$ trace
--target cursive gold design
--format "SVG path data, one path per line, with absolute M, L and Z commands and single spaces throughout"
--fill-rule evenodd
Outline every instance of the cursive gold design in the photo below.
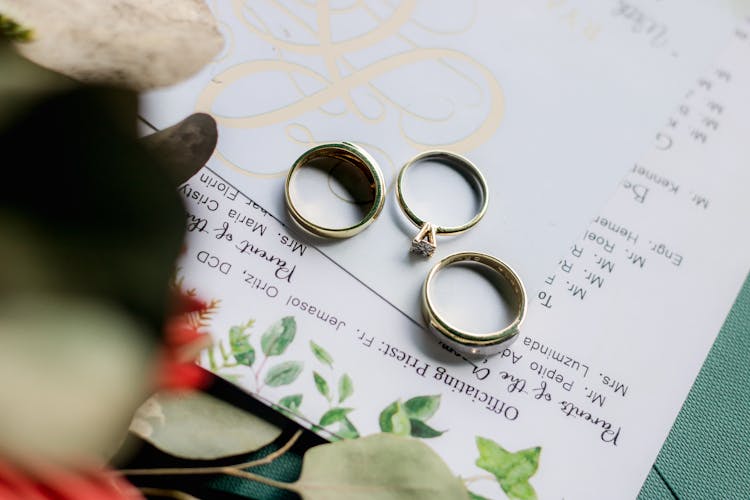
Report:
M 424 19 L 413 19 L 416 2 L 412 0 L 397 2 L 386 16 L 377 12 L 363 0 L 358 0 L 342 7 L 332 8 L 327 0 L 314 2 L 298 1 L 293 9 L 282 1 L 269 1 L 264 4 L 274 9 L 273 14 L 312 37 L 315 43 L 304 43 L 294 39 L 285 29 L 285 37 L 275 35 L 269 26 L 278 26 L 278 22 L 272 22 L 241 0 L 232 0 L 232 12 L 243 29 L 273 48 L 276 58 L 243 61 L 218 71 L 203 89 L 197 100 L 197 109 L 214 114 L 220 127 L 239 129 L 254 129 L 282 125 L 290 143 L 303 145 L 292 136 L 307 126 L 299 122 L 316 112 L 330 119 L 339 119 L 349 114 L 364 122 L 375 123 L 383 121 L 391 112 L 395 112 L 401 136 L 407 145 L 418 151 L 439 147 L 461 152 L 472 150 L 488 140 L 496 130 L 504 115 L 504 96 L 500 86 L 492 73 L 475 59 L 463 52 L 448 48 L 424 48 L 400 31 L 409 21 L 418 28 L 442 36 L 451 36 L 447 32 L 429 29 Z M 439 113 L 440 106 L 434 106 L 427 116 L 400 102 L 377 84 L 376 79 L 385 76 L 400 78 L 400 70 L 414 65 L 437 63 L 470 84 L 476 97 L 465 103 L 467 95 L 461 95 L 461 107 L 482 110 L 462 129 L 431 143 L 410 135 L 405 124 L 405 120 L 442 125 L 451 123 L 458 105 L 455 96 L 445 95 L 439 104 L 450 108 Z M 214 111 L 215 103 L 228 87 L 241 80 L 252 86 L 254 77 L 269 74 L 286 75 L 297 95 L 295 99 L 275 109 L 245 112 L 238 116 L 225 116 Z M 376 27 L 339 41 L 334 39 L 334 16 L 354 13 L 366 14 Z M 406 48 L 364 65 L 352 63 L 357 52 L 387 42 L 405 44 Z M 287 170 L 265 173 L 236 164 L 218 149 L 216 156 L 220 161 L 241 172 L 261 178 L 282 177 Z M 300 78 L 316 84 L 316 91 L 304 91 Z M 361 107 L 362 91 L 373 106 L 367 111 Z M 458 67 L 471 68 L 471 76 Z M 414 85 L 404 75 L 404 85 Z M 470 19 L 472 24 L 476 13 L 475 8 Z

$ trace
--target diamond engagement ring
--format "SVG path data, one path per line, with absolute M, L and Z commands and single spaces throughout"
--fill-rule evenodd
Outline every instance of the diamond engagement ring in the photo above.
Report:
M 285 198 L 289 214 L 294 221 L 305 230 L 317 236 L 332 238 L 348 238 L 362 231 L 372 223 L 382 211 L 385 201 L 385 186 L 382 173 L 375 160 L 362 148 L 354 144 L 346 142 L 321 144 L 308 150 L 298 158 L 288 172 L 285 184 Z M 304 167 L 321 159 L 341 160 L 341 164 L 360 170 L 365 177 L 369 189 L 372 194 L 372 205 L 362 219 L 352 226 L 340 228 L 332 228 L 319 225 L 302 215 L 293 202 L 293 182 L 295 174 Z
M 410 221 L 421 229 L 411 242 L 411 252 L 427 257 L 432 256 L 437 247 L 436 236 L 440 234 L 458 234 L 466 231 L 479 222 L 486 212 L 488 204 L 488 187 L 483 175 L 474 164 L 464 157 L 447 151 L 437 150 L 432 150 L 418 154 L 404 165 L 398 175 L 395 192 L 397 200 L 401 208 Z M 440 226 L 424 220 L 412 211 L 404 199 L 403 186 L 406 171 L 417 163 L 430 160 L 442 162 L 458 170 L 469 180 L 473 181 L 481 198 L 481 202 L 479 210 L 471 220 L 461 226 Z
M 499 353 L 517 337 L 520 326 L 524 319 L 527 305 L 526 291 L 518 275 L 508 265 L 496 258 L 486 254 L 475 252 L 462 252 L 445 257 L 435 265 L 427 275 L 422 288 L 422 312 L 429 329 L 434 334 L 443 342 L 449 345 L 457 351 L 469 355 L 487 355 Z M 432 281 L 441 270 L 449 266 L 462 262 L 473 263 L 483 266 L 499 275 L 498 288 L 515 313 L 513 320 L 510 324 L 500 330 L 488 333 L 474 333 L 463 330 L 447 322 L 436 310 L 431 297 L 431 289 Z

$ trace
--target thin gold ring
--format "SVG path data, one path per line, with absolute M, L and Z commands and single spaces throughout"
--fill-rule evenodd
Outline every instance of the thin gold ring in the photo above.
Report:
M 411 242 L 411 251 L 418 254 L 428 257 L 432 256 L 437 248 L 436 235 L 441 234 L 458 234 L 466 231 L 478 223 L 486 213 L 488 205 L 488 187 L 484 176 L 470 160 L 458 154 L 441 150 L 430 150 L 416 155 L 403 166 L 398 176 L 395 189 L 397 201 L 407 218 L 420 230 Z M 436 225 L 421 218 L 408 206 L 403 194 L 403 186 L 405 175 L 408 169 L 414 165 L 425 160 L 432 160 L 441 161 L 457 169 L 475 181 L 481 199 L 480 208 L 474 217 L 464 224 L 456 226 L 446 226 Z
M 499 353 L 516 338 L 526 313 L 527 301 L 524 285 L 516 273 L 508 265 L 496 258 L 486 254 L 475 252 L 460 252 L 446 257 L 437 263 L 427 275 L 422 288 L 422 310 L 425 322 L 432 333 L 459 352 L 470 355 L 487 355 Z M 451 324 L 440 316 L 435 308 L 430 295 L 431 281 L 443 269 L 454 264 L 467 261 L 480 264 L 499 274 L 504 285 L 504 295 L 515 311 L 515 317 L 509 325 L 497 331 L 486 333 L 474 333 L 463 330 Z
M 385 186 L 382 173 L 376 161 L 361 147 L 348 142 L 322 144 L 308 150 L 297 159 L 288 172 L 285 184 L 285 198 L 288 211 L 292 219 L 303 229 L 317 236 L 332 238 L 347 238 L 355 235 L 369 226 L 381 214 L 385 201 Z M 298 211 L 293 202 L 291 194 L 293 176 L 300 169 L 319 158 L 330 158 L 337 159 L 362 171 L 367 178 L 369 186 L 373 193 L 373 203 L 371 207 L 361 220 L 352 226 L 341 228 L 332 228 L 319 225 L 305 217 Z

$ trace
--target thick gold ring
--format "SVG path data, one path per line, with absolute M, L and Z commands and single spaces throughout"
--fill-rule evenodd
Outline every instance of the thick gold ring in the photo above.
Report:
M 382 173 L 376 161 L 362 148 L 354 144 L 346 142 L 321 144 L 308 150 L 297 159 L 288 172 L 285 184 L 285 198 L 288 211 L 292 219 L 303 229 L 317 236 L 332 238 L 348 238 L 362 231 L 372 223 L 382 211 L 385 201 L 385 186 Z M 318 158 L 330 158 L 342 160 L 347 164 L 359 169 L 366 177 L 373 195 L 372 206 L 360 221 L 350 227 L 338 228 L 325 227 L 317 224 L 303 216 L 294 205 L 291 194 L 293 177 L 298 170 Z
M 433 334 L 459 352 L 470 355 L 486 355 L 495 354 L 505 349 L 518 335 L 520 326 L 524 319 L 527 305 L 526 293 L 522 282 L 518 276 L 507 264 L 492 256 L 476 252 L 460 252 L 446 257 L 436 264 L 427 275 L 422 288 L 422 310 L 425 321 Z M 452 325 L 441 317 L 436 310 L 430 296 L 430 289 L 433 278 L 443 269 L 454 264 L 467 261 L 480 264 L 499 274 L 501 278 L 500 282 L 502 287 L 501 292 L 516 313 L 512 322 L 500 330 L 488 333 L 474 333 L 463 330 Z
M 403 166 L 398 176 L 395 190 L 397 200 L 402 210 L 412 223 L 421 229 L 411 241 L 411 252 L 428 257 L 433 255 L 437 247 L 436 234 L 458 234 L 466 231 L 479 222 L 487 211 L 488 203 L 488 188 L 485 178 L 473 163 L 463 156 L 451 152 L 440 150 L 431 150 L 416 155 Z M 404 198 L 403 191 L 403 184 L 406 171 L 415 164 L 427 160 L 434 160 L 443 162 L 457 169 L 474 182 L 481 198 L 481 202 L 479 210 L 471 220 L 464 224 L 457 226 L 440 226 L 424 220 L 411 210 Z

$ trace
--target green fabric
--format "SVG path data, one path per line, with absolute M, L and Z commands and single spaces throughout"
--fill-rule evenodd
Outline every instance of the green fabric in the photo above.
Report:
M 679 499 L 750 498 L 750 279 L 747 279 L 740 293 L 656 461 L 656 466 Z M 648 496 L 645 487 L 641 494 L 647 498 L 660 498 Z
M 212 489 L 249 498 L 261 500 L 296 500 L 300 497 L 295 493 L 272 487 L 246 479 L 232 476 L 219 476 L 209 481 L 207 486 Z M 299 476 L 302 463 L 302 457 L 294 452 L 287 452 L 269 464 L 253 468 L 252 472 L 262 476 L 285 482 L 294 482 Z M 246 457 L 240 461 L 249 461 L 261 458 L 278 449 L 278 445 L 270 445 Z
M 652 468 L 644 484 L 638 497 L 639 500 L 673 500 L 674 498 L 667 485 L 658 474 L 654 468 Z

